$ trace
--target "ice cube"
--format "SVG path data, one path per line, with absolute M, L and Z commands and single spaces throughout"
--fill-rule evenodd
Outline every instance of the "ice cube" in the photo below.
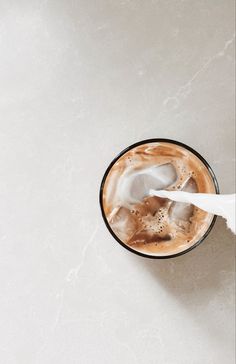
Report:
M 112 210 L 111 216 L 109 220 L 109 222 L 112 228 L 119 238 L 124 241 L 128 239 L 129 237 L 133 235 L 137 228 L 137 220 L 126 207 L 120 207 L 119 208 L 115 208 L 113 212 Z
M 144 197 L 149 195 L 149 190 L 152 189 L 158 190 L 166 188 L 175 182 L 177 178 L 176 170 L 172 164 L 168 163 L 160 166 L 155 166 L 147 168 L 140 172 L 135 175 L 130 186 L 130 194 L 132 198 L 141 201 Z
M 182 191 L 188 192 L 191 193 L 196 193 L 198 192 L 198 188 L 196 183 L 194 179 L 191 177 L 186 183 L 182 189 Z
M 190 219 L 193 214 L 194 206 L 191 204 L 179 202 L 174 202 L 171 207 L 169 211 L 170 220 L 173 221 L 190 221 Z M 198 189 L 195 180 L 192 178 L 190 178 L 185 185 L 182 190 L 182 191 L 194 193 L 198 192 Z
M 179 202 L 175 202 L 174 204 L 173 202 L 172 208 L 171 206 L 169 217 L 170 215 L 170 220 L 178 220 L 189 221 L 193 213 L 193 205 Z

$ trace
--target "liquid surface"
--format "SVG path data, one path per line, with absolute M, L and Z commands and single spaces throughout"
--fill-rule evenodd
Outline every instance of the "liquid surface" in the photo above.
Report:
M 103 207 L 107 221 L 115 234 L 122 242 L 133 249 L 146 254 L 163 256 L 175 254 L 185 250 L 192 246 L 202 237 L 209 227 L 214 216 L 192 205 L 173 201 L 149 195 L 150 189 L 160 190 L 164 189 L 172 191 L 180 190 L 189 192 L 216 193 L 215 186 L 211 176 L 203 162 L 194 154 L 183 147 L 172 143 L 161 142 L 159 143 L 147 143 L 134 148 L 122 155 L 112 167 L 108 174 L 103 187 Z

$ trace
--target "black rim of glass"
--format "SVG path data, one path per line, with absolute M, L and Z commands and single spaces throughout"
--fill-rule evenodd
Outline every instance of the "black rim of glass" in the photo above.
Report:
M 163 142 L 175 144 L 180 146 L 188 150 L 197 156 L 204 164 L 207 168 L 211 176 L 215 186 L 216 194 L 220 194 L 218 182 L 215 175 L 211 167 L 207 161 L 196 151 L 192 148 L 185 144 L 181 142 L 170 139 L 164 138 L 151 138 L 153 139 L 148 139 L 137 142 L 129 146 L 120 152 L 111 162 L 108 166 L 105 172 L 100 186 L 99 195 L 99 201 L 101 209 L 102 216 L 106 226 L 109 231 L 115 240 L 122 246 L 126 249 L 135 254 L 146 258 L 153 259 L 168 259 L 177 257 L 187 253 L 199 245 L 208 235 L 212 229 L 215 223 L 217 217 L 215 214 L 212 221 L 207 230 L 204 234 L 197 242 L 187 249 L 182 251 L 175 254 L 165 255 L 164 256 L 158 255 L 151 255 L 143 253 L 131 248 L 119 239 L 110 226 L 108 222 L 104 211 L 103 204 L 103 190 L 107 176 L 113 166 L 117 161 L 122 156 L 127 152 L 136 147 L 145 144 L 150 143 L 154 143 Z

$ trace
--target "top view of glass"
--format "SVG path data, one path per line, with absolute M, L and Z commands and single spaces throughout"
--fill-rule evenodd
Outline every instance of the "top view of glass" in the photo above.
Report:
M 167 199 L 150 195 L 150 189 L 159 190 L 164 189 L 172 191 L 180 191 L 206 193 L 219 193 L 218 186 L 215 176 L 207 162 L 193 149 L 181 143 L 166 139 L 151 139 L 134 144 L 122 152 L 112 161 L 103 178 L 100 191 L 100 203 L 104 220 L 113 237 L 122 245 L 133 252 L 146 257 L 157 258 L 164 258 L 173 257 L 184 253 L 196 246 L 207 236 L 215 221 L 215 216 L 189 204 L 171 201 Z

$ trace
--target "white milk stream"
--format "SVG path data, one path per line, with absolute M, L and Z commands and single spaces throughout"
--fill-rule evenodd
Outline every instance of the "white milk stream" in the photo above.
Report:
M 152 196 L 156 196 L 169 199 L 173 201 L 187 203 L 192 204 L 205 211 L 213 214 L 221 216 L 226 219 L 228 226 L 234 234 L 236 234 L 235 217 L 236 194 L 224 194 L 226 195 L 216 194 L 192 193 L 181 191 L 174 191 L 158 190 L 150 189 L 149 193 L 151 197 Z
M 194 205 L 206 212 L 221 216 L 226 219 L 228 226 L 234 234 L 236 234 L 235 219 L 235 214 L 236 194 L 230 194 L 226 195 L 218 194 L 196 193 L 196 189 L 188 185 L 188 180 L 182 191 L 170 191 L 164 190 L 171 186 L 176 179 L 176 173 L 174 167 L 170 164 L 164 164 L 164 165 L 145 168 L 139 171 L 135 171 L 129 167 L 119 180 L 115 197 L 116 203 L 117 205 L 130 207 L 130 205 L 140 202 L 145 196 L 156 196 L 169 199 L 173 201 L 185 203 L 189 205 Z M 180 214 L 184 214 L 184 208 L 180 207 Z

